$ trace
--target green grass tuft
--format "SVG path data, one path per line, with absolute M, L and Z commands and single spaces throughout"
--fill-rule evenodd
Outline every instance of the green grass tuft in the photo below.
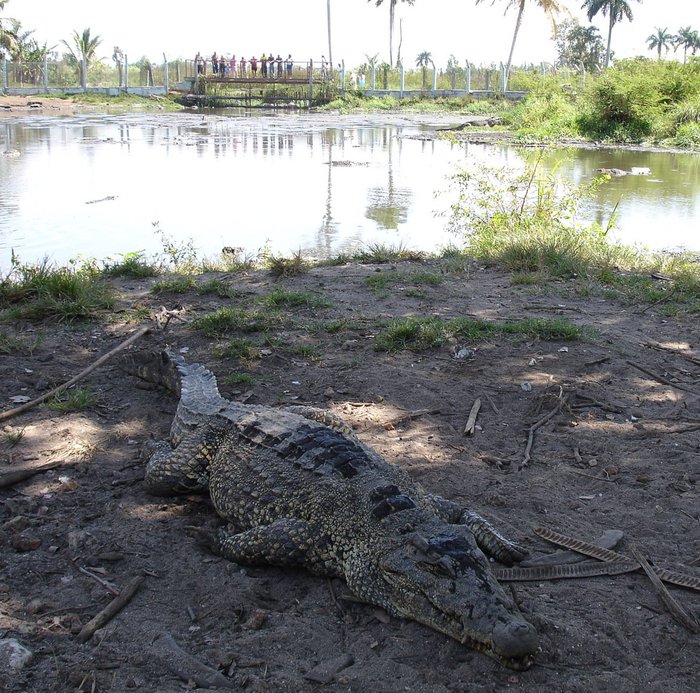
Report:
M 47 402 L 47 406 L 52 410 L 63 413 L 83 411 L 91 406 L 95 401 L 95 396 L 88 388 L 82 387 L 70 389 L 59 394 Z

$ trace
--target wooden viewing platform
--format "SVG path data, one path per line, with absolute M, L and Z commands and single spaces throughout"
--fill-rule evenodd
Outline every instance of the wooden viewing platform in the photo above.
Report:
M 285 76 L 278 78 L 260 77 L 236 77 L 207 74 L 185 79 L 184 83 L 189 85 L 187 100 L 202 105 L 209 105 L 237 103 L 247 107 L 286 104 L 300 106 L 309 106 L 330 101 L 338 95 L 338 88 L 333 82 L 310 70 L 308 76 L 301 77 L 298 70 L 297 75 L 290 77 Z

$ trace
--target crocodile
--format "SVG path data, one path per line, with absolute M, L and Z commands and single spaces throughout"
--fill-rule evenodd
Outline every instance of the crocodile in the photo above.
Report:
M 526 550 L 501 535 L 483 517 L 422 488 L 402 467 L 385 461 L 380 454 L 358 439 L 341 418 L 319 408 L 301 406 L 275 407 L 239 403 L 220 396 L 215 375 L 199 363 L 186 363 L 181 355 L 167 350 L 159 352 L 135 352 L 124 358 L 124 370 L 167 388 L 180 397 L 168 441 L 148 441 L 144 447 L 146 491 L 157 496 L 208 492 L 217 514 L 228 523 L 206 537 L 214 552 L 234 562 L 304 568 L 314 575 L 342 578 L 357 599 L 383 608 L 391 615 L 414 620 L 494 658 L 509 668 L 522 671 L 532 666 L 539 645 L 535 628 L 523 618 L 513 601 L 493 576 L 486 553 L 507 566 L 525 557 Z

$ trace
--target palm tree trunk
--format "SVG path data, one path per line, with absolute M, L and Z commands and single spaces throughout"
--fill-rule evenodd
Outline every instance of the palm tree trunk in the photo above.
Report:
M 331 0 L 327 0 L 327 27 L 328 41 L 329 61 L 331 74 L 332 75 L 334 62 L 333 64 L 332 50 L 331 29 Z
M 506 87 L 507 85 L 515 46 L 520 27 L 525 6 L 525 0 L 520 0 L 520 4 L 517 18 L 512 41 L 509 55 L 506 67 Z
M 393 59 L 393 35 L 394 31 L 395 11 L 395 7 L 397 0 L 389 0 L 390 13 L 389 32 L 389 48 L 390 58 L 389 63 L 392 67 L 394 66 Z
M 614 18 L 614 14 L 611 8 L 610 13 L 609 28 L 608 33 L 607 48 L 606 52 L 605 67 L 609 67 L 611 55 L 611 40 L 612 30 L 615 22 Z

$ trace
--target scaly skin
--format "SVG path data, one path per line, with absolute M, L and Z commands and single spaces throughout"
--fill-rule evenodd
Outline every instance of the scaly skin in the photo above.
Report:
M 199 364 L 185 365 L 181 358 L 168 353 L 154 357 L 132 356 L 127 369 L 182 393 L 169 444 L 151 444 L 144 482 L 149 493 L 164 495 L 209 491 L 216 512 L 230 524 L 211 539 L 215 552 L 239 563 L 302 567 L 318 575 L 344 578 L 355 596 L 386 609 L 392 615 L 413 619 L 493 657 L 518 671 L 529 668 L 538 646 L 534 628 L 522 618 L 512 600 L 494 578 L 482 549 L 507 565 L 522 558 L 526 552 L 497 533 L 484 519 L 441 497 L 427 493 L 401 469 L 384 461 L 379 454 L 355 438 L 340 422 L 313 408 L 278 409 L 232 403 L 219 396 L 214 376 Z

